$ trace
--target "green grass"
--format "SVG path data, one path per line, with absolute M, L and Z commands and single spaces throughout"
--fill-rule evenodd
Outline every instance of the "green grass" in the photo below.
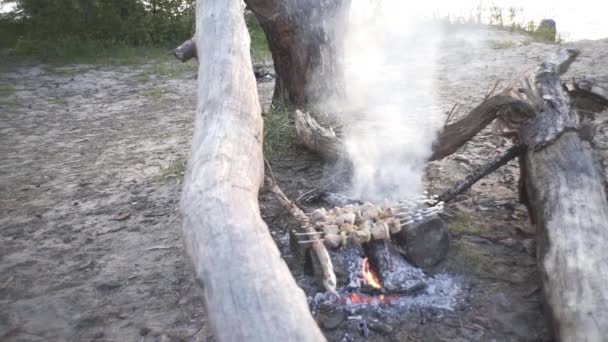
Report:
M 103 41 L 91 39 L 83 39 L 76 37 L 63 37 L 52 40 L 33 39 L 25 37 L 19 37 L 19 32 L 9 32 L 0 36 L 5 38 L 0 44 L 0 60 L 5 64 L 37 64 L 41 63 L 58 65 L 73 64 L 118 65 L 129 65 L 173 60 L 172 51 L 175 46 L 136 46 L 114 41 Z M 263 30 L 253 14 L 249 13 L 244 16 L 251 38 L 251 54 L 254 62 L 271 62 L 271 56 L 267 40 Z M 168 70 L 164 73 L 171 77 L 172 71 Z M 176 46 L 181 42 L 175 42 Z M 196 63 L 186 63 L 194 65 Z
M 487 42 L 491 49 L 506 49 L 515 46 L 515 42 L 508 40 L 491 40 Z
M 197 70 L 197 63 L 181 63 L 174 61 L 171 63 L 155 63 L 145 68 L 141 75 L 142 77 L 146 76 L 145 81 L 151 76 L 163 77 L 176 78 L 181 77 L 187 75 L 192 75 L 196 74 Z
M 448 224 L 448 230 L 452 233 L 461 235 L 463 234 L 478 235 L 486 231 L 483 225 L 476 223 L 479 221 L 477 218 L 461 213 L 455 219 L 451 220 Z
M 8 87 L 0 87 L 0 97 L 7 97 L 15 93 L 15 89 L 14 87 L 10 87 L 6 86 Z
M 494 274 L 495 267 L 492 258 L 488 255 L 484 254 L 478 250 L 474 244 L 470 244 L 465 242 L 459 242 L 451 244 L 456 252 L 462 259 L 464 263 L 466 268 L 475 274 L 482 276 L 490 276 Z
M 158 97 L 162 95 L 163 91 L 161 88 L 151 88 L 153 89 L 148 89 L 143 92 L 144 95 L 150 97 Z
M 280 157 L 293 152 L 296 145 L 296 133 L 291 112 L 286 106 L 281 104 L 277 105 L 273 104 L 269 112 L 263 114 L 264 120 L 264 153 L 265 157 L 270 159 Z
M 18 64 L 25 64 L 44 63 L 56 65 L 71 64 L 123 65 L 141 64 L 152 61 L 167 61 L 172 59 L 171 52 L 172 48 L 168 47 L 142 46 L 131 46 L 121 43 L 66 38 L 56 41 L 32 40 L 23 38 L 18 40 L 14 46 L 0 49 L 0 59 L 7 63 Z
M 533 40 L 542 42 L 559 44 L 564 42 L 564 36 L 558 32 L 555 35 L 553 31 L 539 28 L 537 23 L 532 20 L 524 20 L 523 9 L 512 7 L 504 8 L 497 6 L 491 6 L 486 14 L 481 7 L 477 7 L 477 12 L 471 15 L 467 18 L 446 16 L 441 18 L 435 18 L 436 21 L 446 25 L 487 25 L 495 29 L 506 30 L 527 35 Z M 501 46 L 497 48 L 505 48 Z
M 253 14 L 249 13 L 245 15 L 246 24 L 251 38 L 251 46 L 250 46 L 253 62 L 269 62 L 271 59 L 271 54 L 268 47 L 268 42 L 265 34 L 262 28 L 257 20 Z
M 186 161 L 181 159 L 171 163 L 168 167 L 161 169 L 161 178 L 165 180 L 180 179 L 184 176 L 186 168 Z
M 0 106 L 3 107 L 15 107 L 19 106 L 19 104 L 18 102 L 14 100 L 10 100 L 2 99 L 0 97 Z

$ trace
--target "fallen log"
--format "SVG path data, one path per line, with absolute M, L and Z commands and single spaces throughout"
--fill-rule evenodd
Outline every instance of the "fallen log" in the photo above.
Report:
M 305 113 L 299 110 L 296 110 L 294 115 L 297 138 L 300 144 L 317 153 L 324 158 L 330 160 L 335 160 L 346 155 L 345 152 L 343 143 L 341 139 L 337 137 L 335 133 L 329 129 L 322 127 L 309 113 Z
M 187 40 L 176 48 L 174 50 L 174 56 L 182 62 L 186 62 L 193 58 L 197 58 L 196 45 L 194 38 Z
M 209 322 L 217 341 L 323 341 L 324 337 L 311 315 L 305 295 L 296 283 L 260 215 L 258 199 L 258 192 L 263 182 L 264 169 L 262 150 L 262 118 L 249 51 L 249 38 L 245 24 L 241 0 L 212 1 L 199 0 L 196 11 L 196 37 L 200 71 L 195 131 L 181 201 L 183 238 L 186 250 L 194 266 L 196 280 L 201 285 Z
M 608 335 L 608 252 L 604 245 L 608 238 L 608 206 L 603 177 L 594 161 L 590 144 L 579 136 L 579 120 L 575 111 L 570 108 L 568 95 L 563 91 L 559 77 L 580 52 L 573 49 L 560 49 L 557 53 L 548 57 L 541 65 L 534 78 L 534 86 L 538 96 L 531 100 L 539 105 L 539 111 L 533 120 L 523 123 L 520 132 L 520 140 L 528 146 L 523 167 L 527 198 L 538 232 L 537 251 L 539 266 L 542 275 L 543 289 L 550 318 L 557 338 L 563 341 L 601 341 Z

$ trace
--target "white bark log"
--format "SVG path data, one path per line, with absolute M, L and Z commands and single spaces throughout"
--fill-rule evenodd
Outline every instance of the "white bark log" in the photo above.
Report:
M 522 139 L 528 146 L 524 164 L 526 188 L 530 206 L 538 229 L 538 255 L 546 301 L 557 338 L 562 341 L 604 341 L 608 335 L 608 250 L 604 245 L 608 239 L 608 206 L 603 178 L 594 161 L 590 144 L 579 136 L 579 124 L 577 114 L 570 108 L 567 95 L 563 91 L 559 77 L 576 56 L 579 51 L 564 49 L 544 61 L 535 77 L 535 86 L 539 95 L 540 111 L 535 118 L 522 126 Z
M 202 288 L 210 323 L 218 341 L 317 341 L 325 340 L 310 313 L 303 291 L 298 287 L 259 213 L 258 192 L 263 181 L 262 118 L 249 51 L 249 38 L 244 21 L 241 0 L 198 0 L 196 12 L 196 29 L 197 55 L 199 59 L 199 81 L 195 131 L 182 198 L 183 230 L 186 249 L 194 265 L 196 277 Z

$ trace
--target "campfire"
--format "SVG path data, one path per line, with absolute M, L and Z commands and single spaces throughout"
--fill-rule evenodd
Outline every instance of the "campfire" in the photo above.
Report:
M 435 197 L 425 195 L 410 201 L 387 201 L 380 205 L 364 202 L 351 203 L 329 209 L 319 208 L 308 214 L 303 213 L 292 204 L 290 212 L 297 218 L 302 227 L 301 232 L 291 232 L 291 244 L 295 254 L 300 255 L 303 264 L 308 264 L 309 273 L 316 276 L 320 284 L 337 298 L 336 303 L 349 306 L 356 305 L 365 305 L 392 304 L 407 296 L 416 296 L 427 290 L 429 278 L 419 267 L 428 267 L 434 265 L 443 259 L 448 248 L 446 226 L 438 215 L 443 209 L 443 203 Z

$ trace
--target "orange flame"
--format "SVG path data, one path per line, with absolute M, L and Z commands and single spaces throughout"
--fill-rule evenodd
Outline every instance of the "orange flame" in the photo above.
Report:
M 351 304 L 355 305 L 360 304 L 370 304 L 374 303 L 385 304 L 389 304 L 396 300 L 400 298 L 398 295 L 384 296 L 385 295 L 373 296 L 369 296 L 353 293 L 352 293 L 347 296 L 347 300 L 349 300 Z
M 362 271 L 363 277 L 367 284 L 376 289 L 382 289 L 382 286 L 380 281 L 376 274 L 371 270 L 370 264 L 368 258 L 363 259 L 362 267 Z

